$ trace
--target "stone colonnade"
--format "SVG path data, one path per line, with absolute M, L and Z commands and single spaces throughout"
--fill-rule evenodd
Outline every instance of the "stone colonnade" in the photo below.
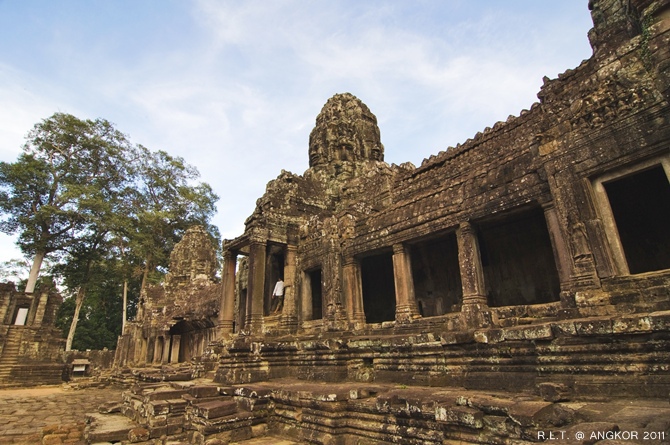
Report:
M 192 358 L 202 354 L 207 344 L 216 338 L 216 329 L 208 328 L 200 331 L 194 331 L 190 333 L 170 334 L 169 331 L 154 333 L 147 337 L 139 336 L 135 338 L 132 356 L 132 362 L 137 364 L 141 363 L 152 364 L 174 364 L 188 361 Z
M 468 221 L 461 222 L 456 231 L 459 268 L 462 286 L 461 323 L 462 328 L 485 327 L 491 325 L 491 316 L 488 305 L 484 273 L 476 228 Z M 245 325 L 244 330 L 253 334 L 260 334 L 263 329 L 263 298 L 267 249 L 267 242 L 252 240 L 249 244 L 249 278 Z M 393 254 L 392 258 L 396 300 L 395 322 L 404 323 L 420 317 L 414 290 L 410 253 L 407 243 L 392 244 Z M 346 306 L 346 315 L 353 329 L 361 329 L 366 322 L 363 300 L 360 262 L 354 255 L 345 255 L 342 259 L 342 296 Z M 235 297 L 235 271 L 238 253 L 224 248 L 223 290 L 219 320 L 219 331 L 225 335 L 233 332 Z M 561 285 L 569 281 L 572 273 L 569 253 L 559 226 L 555 208 L 547 204 L 543 209 Z M 299 323 L 298 307 L 294 280 L 296 275 L 296 246 L 289 244 L 286 248 L 287 257 L 284 268 L 286 290 L 284 306 L 280 323 L 282 328 L 295 329 Z M 303 295 L 308 289 L 303 289 Z M 307 296 L 300 295 L 305 300 Z

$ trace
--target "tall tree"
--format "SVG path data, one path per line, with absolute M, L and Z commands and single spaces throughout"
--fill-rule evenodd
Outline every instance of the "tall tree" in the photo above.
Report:
M 25 291 L 29 294 L 33 292 L 44 257 L 50 253 L 61 252 L 73 244 L 90 228 L 89 216 L 106 205 L 106 200 L 118 192 L 126 179 L 126 165 L 124 159 L 130 146 L 124 135 L 104 119 L 82 120 L 66 113 L 57 113 L 36 125 L 28 135 L 21 155 L 15 163 L 0 162 L 0 211 L 7 217 L 0 222 L 0 231 L 9 234 L 19 232 L 18 245 L 24 254 L 32 256 L 33 260 Z
M 138 172 L 136 177 L 135 192 L 132 202 L 132 222 L 129 226 L 134 230 L 128 236 L 130 248 L 136 256 L 142 259 L 142 290 L 148 283 L 159 281 L 168 265 L 169 256 L 172 249 L 189 227 L 197 224 L 205 227 L 218 245 L 219 236 L 218 229 L 208 223 L 216 211 L 215 203 L 219 198 L 207 183 L 192 184 L 199 178 L 198 170 L 187 164 L 182 158 L 172 156 L 163 151 L 152 152 L 139 145 L 136 166 Z

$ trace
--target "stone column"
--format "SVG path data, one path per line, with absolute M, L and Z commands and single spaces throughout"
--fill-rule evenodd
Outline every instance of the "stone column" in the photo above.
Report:
M 459 265 L 462 285 L 463 297 L 461 312 L 461 321 L 465 328 L 472 328 L 485 327 L 491 325 L 491 315 L 488 309 L 487 298 L 485 293 L 484 276 L 477 236 L 473 225 L 467 221 L 461 223 L 456 233 L 457 237 Z
M 222 277 L 222 295 L 220 305 L 220 309 L 218 321 L 219 325 L 219 332 L 223 335 L 229 334 L 233 332 L 234 313 L 235 303 L 235 281 L 237 257 L 237 253 L 229 250 L 224 250 L 224 263 Z
M 170 363 L 178 363 L 179 361 L 180 345 L 181 339 L 181 335 L 173 335 L 171 338 L 171 348 Z
M 162 351 L 162 349 L 159 340 L 160 337 L 156 336 L 155 338 L 154 336 L 153 348 L 153 352 L 152 363 L 158 363 L 160 362 L 159 358 Z
M 297 331 L 298 320 L 295 283 L 296 271 L 296 265 L 297 245 L 288 244 L 286 248 L 286 253 L 284 269 L 284 299 L 282 313 L 280 321 L 281 327 L 293 332 Z
M 161 360 L 161 363 L 168 363 L 171 345 L 171 335 L 167 335 L 162 338 L 164 338 L 163 343 L 163 348 Z
M 253 334 L 261 334 L 263 326 L 264 287 L 265 281 L 266 250 L 266 242 L 256 240 L 252 240 L 250 244 L 249 265 L 249 277 L 247 303 L 247 312 L 245 325 L 245 329 Z
M 39 300 L 37 304 L 37 308 L 34 319 L 33 324 L 35 326 L 40 326 L 42 323 L 44 317 L 49 296 L 47 292 L 42 292 L 39 297 Z
M 354 256 L 344 257 L 343 266 L 343 289 L 348 319 L 351 324 L 357 329 L 364 327 L 366 321 L 363 303 L 362 290 L 362 286 L 360 274 L 360 267 Z
M 572 258 L 568 246 L 561 230 L 557 211 L 553 203 L 545 203 L 543 207 L 546 222 L 553 250 L 555 261 L 560 282 L 561 294 L 560 296 L 563 306 L 574 306 L 574 299 L 569 298 L 569 294 L 566 290 L 569 286 L 573 274 L 572 267 Z
M 396 313 L 395 317 L 396 321 L 403 323 L 420 317 L 416 301 L 409 253 L 404 245 L 400 243 L 393 245 L 393 258 L 394 280 L 396 299 Z

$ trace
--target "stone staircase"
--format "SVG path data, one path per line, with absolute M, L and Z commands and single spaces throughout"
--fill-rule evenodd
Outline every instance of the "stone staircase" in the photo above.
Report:
M 18 326 L 10 326 L 4 338 L 4 345 L 0 359 L 0 388 L 41 385 L 58 384 L 62 383 L 64 364 L 55 360 L 38 360 L 21 355 L 20 351 L 22 342 L 34 342 L 34 332 L 30 327 Z
M 0 359 L 0 386 L 4 386 L 11 383 L 12 371 L 18 362 L 18 358 L 21 338 L 22 336 L 22 330 L 15 328 L 10 328 L 7 333 L 4 345 Z
M 251 389 L 247 387 L 222 387 L 211 383 L 207 384 L 188 382 L 172 382 L 168 383 L 143 383 L 135 385 L 128 391 L 124 392 L 122 406 L 103 410 L 112 416 L 91 415 L 85 435 L 88 442 L 115 441 L 129 440 L 134 441 L 156 439 L 166 436 L 176 439 L 190 440 L 199 443 L 209 436 L 224 437 L 228 440 L 244 440 L 265 435 L 267 430 L 268 406 L 271 390 L 267 389 Z

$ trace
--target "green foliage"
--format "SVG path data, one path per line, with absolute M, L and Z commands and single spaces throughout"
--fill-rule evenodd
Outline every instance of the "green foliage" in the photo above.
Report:
M 207 183 L 196 183 L 200 173 L 182 159 L 161 151 L 153 152 L 142 146 L 132 146 L 126 137 L 105 120 L 81 120 L 69 114 L 57 113 L 36 125 L 28 135 L 23 152 L 14 163 L 0 162 L 0 231 L 9 234 L 19 233 L 18 245 L 25 254 L 37 257 L 48 255 L 53 265 L 53 274 L 59 278 L 70 297 L 66 299 L 58 317 L 60 327 L 70 326 L 75 309 L 75 294 L 85 295 L 72 347 L 79 349 L 95 349 L 114 346 L 121 329 L 122 291 L 124 281 L 130 283 L 129 304 L 131 311 L 139 297 L 140 289 L 148 283 L 161 281 L 167 267 L 171 250 L 191 225 L 198 224 L 206 227 L 218 246 L 219 231 L 208 222 L 215 213 L 216 195 Z M 7 265 L 8 272 L 14 272 L 13 265 Z M 34 283 L 37 277 L 32 275 L 28 278 Z
M 106 276 L 96 276 L 89 287 L 80 314 L 79 320 L 72 344 L 72 349 L 83 350 L 89 349 L 96 350 L 106 348 L 114 350 L 118 337 L 121 333 L 122 301 L 120 297 L 120 290 L 122 286 L 121 276 L 112 273 Z M 56 325 L 63 331 L 63 335 L 67 336 L 75 309 L 75 299 L 73 295 L 65 299 L 57 314 Z M 139 295 L 139 279 L 130 283 L 129 294 L 134 295 Z M 129 312 L 130 317 L 134 315 L 134 310 Z
M 90 231 L 91 217 L 108 212 L 127 176 L 124 154 L 130 149 L 130 145 L 123 134 L 114 129 L 108 121 L 100 119 L 84 121 L 65 113 L 57 113 L 37 124 L 27 137 L 23 152 L 15 163 L 0 162 L 0 211 L 6 218 L 0 224 L 0 231 L 9 234 L 19 233 L 18 245 L 25 254 L 60 252 L 77 241 L 82 232 Z
M 170 253 L 187 229 L 196 224 L 204 226 L 218 245 L 219 235 L 217 228 L 209 224 L 210 219 L 216 211 L 215 205 L 218 197 L 207 183 L 190 184 L 199 177 L 198 171 L 179 157 L 174 157 L 163 151 L 152 152 L 140 145 L 137 150 L 137 173 L 132 195 L 127 213 L 131 221 L 125 226 L 132 231 L 127 233 L 130 250 L 142 258 L 141 264 L 144 284 L 155 283 L 161 280 L 168 265 Z

